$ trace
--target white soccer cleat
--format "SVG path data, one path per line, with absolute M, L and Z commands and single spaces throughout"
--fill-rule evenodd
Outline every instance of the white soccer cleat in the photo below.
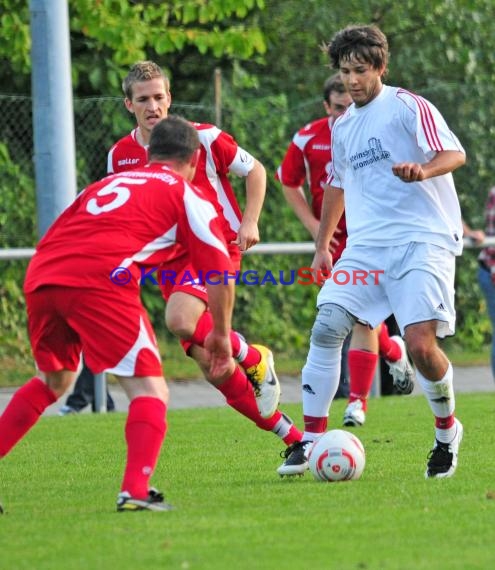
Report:
M 448 444 L 440 442 L 435 439 L 434 446 L 428 456 L 428 462 L 425 474 L 425 478 L 447 478 L 452 476 L 456 470 L 457 466 L 459 448 L 463 437 L 463 427 L 460 421 L 455 418 L 456 434 L 453 440 Z
M 411 394 L 414 389 L 414 371 L 409 361 L 405 344 L 403 339 L 397 335 L 389 337 L 401 347 L 401 357 L 398 361 L 394 362 L 387 360 L 386 361 L 393 379 L 393 383 L 398 393 L 406 395 Z
M 362 401 L 358 399 L 348 404 L 344 413 L 343 424 L 345 426 L 352 426 L 357 427 L 361 426 L 365 423 L 366 415 L 364 410 Z

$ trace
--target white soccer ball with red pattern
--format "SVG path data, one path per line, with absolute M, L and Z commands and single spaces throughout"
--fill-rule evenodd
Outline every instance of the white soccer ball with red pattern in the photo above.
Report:
M 358 437 L 348 431 L 336 429 L 327 432 L 317 439 L 310 449 L 308 458 L 309 468 L 316 480 L 320 481 L 331 482 L 354 480 L 359 479 L 363 472 L 365 465 L 365 451 L 361 442 Z

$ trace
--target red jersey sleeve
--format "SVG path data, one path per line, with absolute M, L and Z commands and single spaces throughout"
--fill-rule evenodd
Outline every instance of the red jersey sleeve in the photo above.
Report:
M 285 186 L 296 188 L 304 184 L 306 176 L 306 169 L 304 159 L 304 155 L 300 148 L 292 141 L 289 146 L 282 162 L 278 168 L 275 177 L 278 180 Z

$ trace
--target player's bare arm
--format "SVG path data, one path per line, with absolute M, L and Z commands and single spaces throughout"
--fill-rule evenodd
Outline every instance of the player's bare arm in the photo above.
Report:
M 311 209 L 302 186 L 294 187 L 282 185 L 284 195 L 287 202 L 291 207 L 298 218 L 311 235 L 313 240 L 316 241 L 319 229 L 319 220 L 314 215 Z
M 312 265 L 312 270 L 325 270 L 330 271 L 333 265 L 329 245 L 338 223 L 344 211 L 344 197 L 343 190 L 339 188 L 331 186 L 327 186 L 324 193 L 322 205 L 322 212 L 319 231 L 316 243 L 316 250 Z
M 338 247 L 342 238 L 342 231 L 340 228 L 336 227 L 329 244 L 329 252 L 334 253 Z
M 263 165 L 259 161 L 255 159 L 253 168 L 248 174 L 246 178 L 246 203 L 241 224 L 239 228 L 237 238 L 234 242 L 238 244 L 241 251 L 245 251 L 259 242 L 260 238 L 258 224 L 266 192 L 266 171 Z
M 461 166 L 465 163 L 466 157 L 464 153 L 459 151 L 452 151 L 440 151 L 429 162 L 422 164 L 411 162 L 406 162 L 395 164 L 392 168 L 393 174 L 405 182 L 411 182 L 420 181 L 452 172 Z
M 464 219 L 462 221 L 463 230 L 463 234 L 464 238 L 469 238 L 473 243 L 477 245 L 481 245 L 484 241 L 486 237 L 485 232 L 480 229 L 473 229 L 466 223 Z

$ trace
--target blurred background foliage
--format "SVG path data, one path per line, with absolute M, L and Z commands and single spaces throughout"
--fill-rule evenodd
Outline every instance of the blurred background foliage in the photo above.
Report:
M 467 150 L 468 164 L 454 174 L 465 220 L 473 227 L 482 227 L 486 195 L 495 178 L 493 87 L 495 78 L 495 23 L 492 0 L 405 0 L 401 3 L 375 0 L 349 0 L 342 4 L 324 0 L 181 0 L 160 1 L 114 0 L 69 0 L 78 183 L 79 189 L 105 173 L 108 148 L 135 125 L 123 106 L 120 84 L 130 65 L 140 59 L 153 59 L 170 74 L 173 97 L 172 111 L 195 121 L 216 122 L 213 74 L 217 68 L 222 72 L 221 126 L 265 164 L 270 182 L 261 223 L 262 241 L 309 241 L 309 236 L 284 201 L 273 175 L 294 132 L 307 122 L 323 115 L 321 92 L 324 80 L 332 71 L 321 48 L 337 30 L 351 23 L 377 23 L 389 38 L 391 55 L 387 83 L 413 89 L 436 104 Z M 32 158 L 30 22 L 29 3 L 24 0 L 0 0 L 0 172 L 0 247 L 32 247 L 36 243 L 34 178 Z M 252 340 L 264 340 L 280 352 L 304 355 L 314 314 L 316 287 L 266 285 L 260 287 L 238 286 L 235 326 Z M 490 330 L 485 307 L 476 283 L 476 252 L 468 249 L 458 261 L 457 289 L 458 331 L 455 342 L 463 349 L 476 350 L 489 341 Z M 0 354 L 28 356 L 22 288 L 26 262 L 1 260 L 0 305 Z M 272 256 L 246 255 L 243 268 L 276 273 L 311 264 L 310 256 Z M 147 288 L 142 293 L 158 330 L 163 330 L 163 304 L 157 292 Z M 241 203 L 243 199 L 243 182 L 233 181 Z

